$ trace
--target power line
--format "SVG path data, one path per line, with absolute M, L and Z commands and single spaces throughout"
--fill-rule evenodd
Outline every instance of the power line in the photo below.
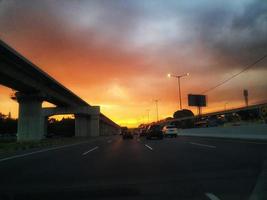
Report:
M 245 67 L 244 69 L 228 78 L 216 85 L 201 93 L 203 94 L 207 93 L 215 89 L 228 82 L 242 73 L 248 70 L 253 67 L 258 63 L 265 59 L 267 56 L 267 54 L 266 54 L 251 64 Z

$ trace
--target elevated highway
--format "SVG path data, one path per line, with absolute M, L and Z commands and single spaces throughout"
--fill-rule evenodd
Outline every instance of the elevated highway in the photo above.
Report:
M 15 97 L 19 105 L 18 131 L 17 135 L 19 141 L 28 140 L 38 140 L 43 138 L 46 133 L 46 118 L 52 115 L 67 114 L 75 114 L 75 136 L 98 136 L 100 135 L 118 132 L 120 128 L 119 126 L 107 117 L 100 113 L 100 106 L 92 106 L 57 81 L 2 41 L 0 39 L 0 84 L 16 90 Z M 49 102 L 57 106 L 56 108 L 42 108 L 42 104 L 43 100 Z

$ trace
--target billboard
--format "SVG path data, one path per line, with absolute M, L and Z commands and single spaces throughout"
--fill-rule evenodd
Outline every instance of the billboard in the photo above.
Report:
M 188 105 L 190 106 L 205 107 L 206 105 L 206 95 L 192 94 L 188 94 Z

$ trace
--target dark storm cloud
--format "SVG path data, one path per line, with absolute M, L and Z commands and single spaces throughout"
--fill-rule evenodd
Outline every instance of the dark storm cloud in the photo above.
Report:
M 177 58 L 182 59 L 188 56 L 187 62 L 190 62 L 190 57 L 197 52 L 193 50 L 200 47 L 206 51 L 207 56 L 212 56 L 217 62 L 219 68 L 224 63 L 226 68 L 229 64 L 238 63 L 245 64 L 252 60 L 254 60 L 266 52 L 267 39 L 267 2 L 260 0 L 251 1 L 247 0 L 243 1 L 215 1 L 201 0 L 193 2 L 189 1 L 176 1 L 172 0 L 166 1 L 151 0 L 141 1 L 140 0 L 134 1 L 127 0 L 109 1 L 100 0 L 88 1 L 83 0 L 77 1 L 54 1 L 50 0 L 46 1 L 34 1 L 26 0 L 24 1 L 4 0 L 0 9 L 0 17 L 1 32 L 19 32 L 23 36 L 27 34 L 37 37 L 44 37 L 52 41 L 54 48 L 62 49 L 63 44 L 69 47 L 80 42 L 82 46 L 88 44 L 95 47 L 100 45 L 109 46 L 112 41 L 114 47 L 121 48 L 127 51 L 141 51 L 128 42 L 137 38 L 146 45 L 146 40 L 153 41 L 149 43 L 151 49 L 157 44 L 157 54 L 168 54 L 164 60 Z M 173 26 L 174 30 L 169 30 L 164 27 L 163 23 L 168 23 L 173 20 Z M 168 38 L 168 35 L 172 32 L 178 36 Z M 183 30 L 182 33 L 175 33 L 176 29 Z M 153 29 L 153 24 L 158 24 L 156 29 Z M 159 44 L 162 39 L 158 37 L 164 37 L 163 43 Z M 194 51 L 185 54 L 186 49 L 190 51 Z M 150 54 L 148 51 L 144 54 Z M 86 43 L 86 40 L 91 41 Z
M 231 13 L 226 7 L 207 12 L 203 15 L 199 17 L 199 24 L 202 28 L 199 33 L 204 45 L 216 55 L 218 59 L 225 63 L 225 67 L 234 67 L 231 65 L 226 65 L 232 63 L 249 64 L 267 53 L 267 1 L 257 0 L 246 5 L 241 13 Z M 266 68 L 266 61 L 259 65 Z
M 131 70 L 130 66 L 134 65 L 141 67 L 140 59 L 140 55 L 127 45 L 127 34 L 138 20 L 138 17 L 131 17 L 138 13 L 134 5 L 122 3 L 125 1 L 113 3 L 109 1 L 74 1 L 16 1 L 6 1 L 5 7 L 0 14 L 0 32 L 3 32 L 5 36 L 18 41 L 21 46 L 27 46 L 30 51 L 34 50 L 34 53 L 37 57 L 38 61 L 48 59 L 54 61 L 59 64 L 53 63 L 53 68 L 56 69 L 64 68 L 64 74 L 73 70 L 73 65 L 81 69 L 86 68 L 90 69 L 91 75 L 104 72 L 103 75 L 120 74 L 135 70 Z M 88 80 L 88 73 L 84 73 L 84 80 Z M 79 75 L 81 80 L 83 75 Z
M 47 59 L 57 61 L 53 64 L 55 69 L 64 67 L 66 71 L 71 71 L 73 65 L 79 68 L 90 68 L 90 71 L 101 73 L 106 71 L 114 75 L 120 73 L 133 75 L 159 72 L 164 73 L 168 70 L 175 72 L 189 71 L 193 74 L 195 73 L 206 74 L 226 73 L 230 70 L 239 69 L 252 62 L 266 52 L 267 34 L 266 22 L 267 2 L 259 0 L 229 1 L 231 0 L 219 1 L 200 0 L 195 2 L 189 1 L 170 1 L 149 0 L 143 1 L 139 0 L 133 1 L 128 0 L 110 1 L 101 0 L 89 1 L 68 1 L 58 0 L 36 1 L 28 0 L 22 1 L 2 0 L 0 10 L 0 33 L 11 40 L 15 39 L 23 46 L 28 46 L 28 51 L 33 51 L 39 61 Z M 266 67 L 266 61 L 259 66 Z M 70 55 L 72 59 L 68 60 Z
M 169 4 L 153 4 L 154 8 L 149 5 L 150 11 L 149 16 L 154 16 L 145 25 L 148 30 L 153 20 L 158 22 L 163 21 L 167 23 L 172 22 L 173 30 L 165 29 L 161 30 L 164 40 L 155 39 L 155 42 L 149 44 L 148 54 L 152 53 L 152 60 L 163 68 L 161 67 L 164 73 L 164 67 L 169 66 L 169 70 L 178 73 L 188 71 L 204 75 L 208 73 L 212 75 L 228 73 L 234 71 L 242 69 L 247 65 L 253 62 L 267 53 L 267 37 L 266 16 L 267 10 L 266 5 L 267 1 L 253 1 L 249 0 L 239 1 L 215 1 L 202 0 L 194 2 L 188 1 L 168 1 Z M 267 63 L 267 59 L 256 65 L 255 71 L 260 68 L 266 68 Z M 173 32 L 174 37 L 168 38 L 169 32 Z M 154 35 L 153 30 L 147 33 Z

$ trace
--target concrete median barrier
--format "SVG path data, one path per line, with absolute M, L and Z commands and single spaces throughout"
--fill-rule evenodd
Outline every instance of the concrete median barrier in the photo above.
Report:
M 248 125 L 237 126 L 227 127 L 219 127 L 201 128 L 183 129 L 179 130 L 179 135 L 184 136 L 192 136 L 205 137 L 224 138 L 245 139 L 246 139 L 267 140 L 267 124 L 252 124 Z

